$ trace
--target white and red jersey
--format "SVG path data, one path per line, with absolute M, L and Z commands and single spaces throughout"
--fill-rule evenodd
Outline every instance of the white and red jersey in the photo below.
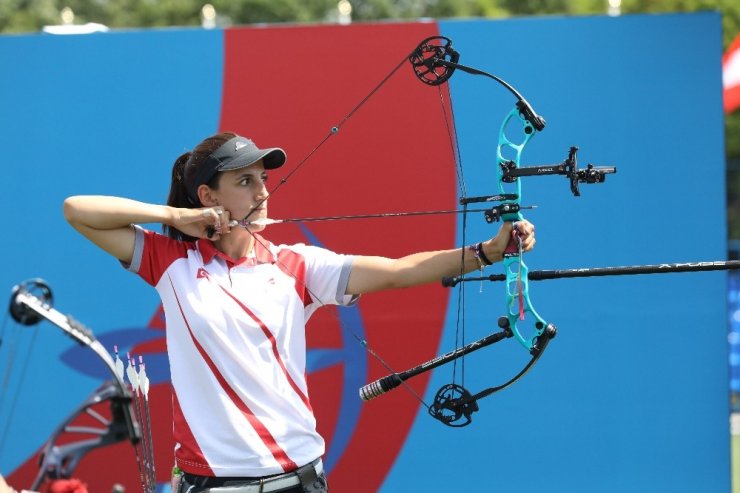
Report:
M 216 249 L 210 241 L 182 242 L 137 227 L 133 259 L 128 268 L 156 288 L 162 300 L 166 321 L 166 336 L 173 389 L 173 414 L 177 465 L 185 471 L 197 475 L 257 477 L 290 471 L 323 455 L 325 443 L 316 430 L 316 422 L 307 392 L 305 324 L 315 309 L 326 304 L 351 304 L 355 298 L 344 294 L 353 258 L 308 245 L 276 246 L 261 238 L 255 243 L 254 256 L 234 261 Z

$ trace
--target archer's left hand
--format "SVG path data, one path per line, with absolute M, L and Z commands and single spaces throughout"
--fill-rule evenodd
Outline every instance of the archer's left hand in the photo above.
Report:
M 525 252 L 532 250 L 535 244 L 535 228 L 533 224 L 524 219 L 513 223 L 509 222 L 503 223 L 496 236 L 482 243 L 482 247 L 485 255 L 492 262 L 500 261 L 503 257 L 503 253 L 509 248 L 514 248 L 518 251 L 518 240 L 521 241 L 522 251 Z
M 516 240 L 516 235 L 518 235 L 522 245 L 522 250 L 525 252 L 532 250 L 536 242 L 535 237 L 535 228 L 533 224 L 526 220 L 521 220 L 513 223 L 512 239 Z

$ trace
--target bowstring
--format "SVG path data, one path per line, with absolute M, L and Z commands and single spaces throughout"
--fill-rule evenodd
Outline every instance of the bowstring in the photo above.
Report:
M 444 93 L 440 85 L 438 87 L 442 112 L 454 161 L 460 198 L 465 198 L 467 195 L 458 136 L 454 120 L 454 106 L 452 92 L 449 87 L 447 92 L 449 100 L 449 113 L 445 103 Z M 465 285 L 461 282 L 462 286 L 458 289 L 455 334 L 455 349 L 465 346 Z M 462 243 L 460 277 L 464 277 L 464 270 L 466 250 L 467 212 L 468 206 L 466 202 L 463 206 L 461 237 Z M 457 371 L 458 359 L 460 359 L 461 384 L 464 388 L 465 376 L 465 355 L 453 360 L 452 371 L 452 383 L 457 382 Z
M 0 458 L 2 455 L 10 428 L 14 418 L 17 405 L 25 380 L 29 363 L 32 358 L 33 351 L 38 330 L 38 324 L 32 328 L 32 332 L 26 353 L 26 356 L 21 364 L 20 373 L 16 387 L 16 391 L 13 395 L 10 402 L 6 420 L 3 427 L 0 431 Z M 17 331 L 15 331 L 14 337 L 9 349 L 9 354 L 5 372 L 4 371 L 2 386 L 2 393 L 0 396 L 0 413 L 5 403 L 5 397 L 9 394 L 8 389 L 20 342 L 18 340 L 19 334 L 23 329 L 19 326 Z M 3 333 L 6 331 L 3 327 Z

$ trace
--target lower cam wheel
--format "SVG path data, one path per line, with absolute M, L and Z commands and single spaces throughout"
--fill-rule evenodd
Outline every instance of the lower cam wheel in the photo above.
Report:
M 478 406 L 472 395 L 464 387 L 454 384 L 448 384 L 439 389 L 429 410 L 430 415 L 444 424 L 453 427 L 462 427 L 471 423 L 472 419 L 471 415 L 478 410 Z

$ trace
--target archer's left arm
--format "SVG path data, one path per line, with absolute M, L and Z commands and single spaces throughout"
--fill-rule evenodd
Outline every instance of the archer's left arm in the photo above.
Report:
M 486 263 L 480 258 L 476 258 L 474 250 L 469 247 L 455 249 L 415 253 L 398 259 L 370 256 L 357 256 L 353 262 L 346 293 L 355 295 L 377 291 L 415 286 L 439 281 L 444 277 L 454 276 L 480 269 Z M 481 243 L 483 256 L 493 263 L 501 261 L 505 250 L 512 238 L 513 227 L 511 223 L 504 223 L 495 237 Z M 534 226 L 525 219 L 516 223 L 516 230 L 522 242 L 523 251 L 531 250 L 535 243 Z M 461 259 L 463 264 L 461 269 Z

